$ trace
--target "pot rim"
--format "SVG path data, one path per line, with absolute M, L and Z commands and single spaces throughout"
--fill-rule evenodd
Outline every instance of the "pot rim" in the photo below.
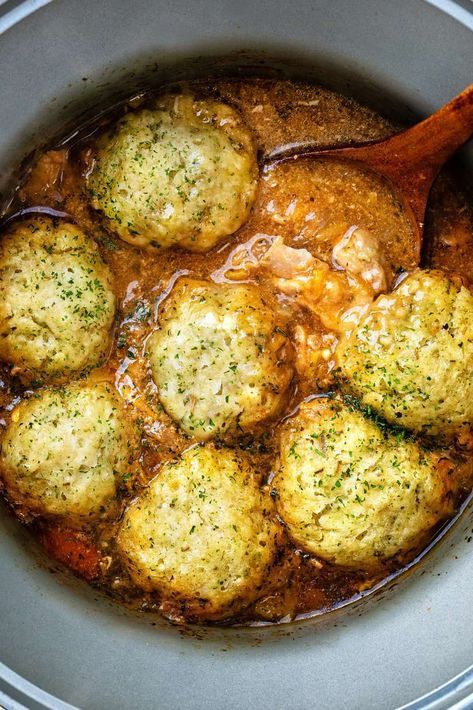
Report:
M 8 710 L 78 710 L 77 707 L 63 701 L 30 682 L 0 662 L 0 709 L 3 705 Z M 417 699 L 402 706 L 397 710 L 468 710 L 473 704 L 473 664 L 453 678 Z M 54 0 L 0 0 L 0 36 L 19 23 L 50 3 Z M 473 11 L 468 8 L 472 0 L 422 0 L 427 4 L 436 8 L 473 32 Z
M 54 1 L 52 0 L 12 0 L 15 5 L 12 9 L 12 2 L 8 0 L 0 0 L 0 35 L 40 9 Z M 450 16 L 464 26 L 473 31 L 473 12 L 469 10 L 466 4 L 464 5 L 465 0 L 424 0 L 422 1 L 438 9 L 442 12 Z M 6 5 L 5 10 L 2 11 L 1 5 Z M 467 3 L 471 3 L 471 0 L 466 0 Z

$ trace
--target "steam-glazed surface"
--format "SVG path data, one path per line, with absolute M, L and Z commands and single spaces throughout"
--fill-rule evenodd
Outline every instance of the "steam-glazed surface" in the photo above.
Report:
M 406 278 L 391 294 L 380 296 L 360 322 L 352 334 L 342 340 L 337 349 L 337 359 L 345 385 L 367 405 L 371 406 L 389 421 L 419 432 L 435 435 L 451 435 L 473 424 L 473 295 L 469 290 L 440 272 L 419 270 Z
M 288 389 L 292 376 L 290 343 L 273 305 L 266 303 L 255 285 L 213 284 L 183 279 L 175 288 L 160 317 L 160 326 L 147 343 L 153 378 L 158 388 L 159 398 L 166 410 L 185 432 L 199 440 L 251 431 L 255 426 L 279 413 L 288 397 Z
M 156 107 L 125 115 L 111 133 L 100 140 L 93 168 L 87 182 L 93 205 L 104 212 L 113 230 L 123 239 L 137 245 L 159 248 L 177 245 L 198 252 L 208 251 L 222 238 L 235 232 L 247 218 L 255 196 L 257 171 L 256 151 L 251 134 L 232 107 L 217 101 L 196 101 L 191 95 L 170 96 L 158 100 Z
M 188 616 L 220 617 L 234 613 L 257 597 L 276 553 L 279 529 L 273 518 L 272 501 L 259 490 L 258 477 L 242 455 L 228 449 L 216 449 L 208 445 L 190 448 L 176 461 L 168 462 L 126 513 L 119 534 L 119 546 L 137 584 L 146 590 L 158 589 L 164 597 L 184 606 Z
M 280 466 L 274 481 L 280 515 L 288 527 L 289 534 L 301 547 L 331 562 L 356 568 L 372 568 L 402 552 L 406 552 L 428 533 L 435 524 L 451 515 L 453 508 L 452 474 L 453 464 L 440 452 L 427 451 L 414 442 L 382 430 L 377 424 L 355 409 L 335 400 L 317 399 L 303 405 L 298 413 L 284 425 L 281 437 Z
M 0 247 L 0 357 L 39 380 L 69 376 L 102 363 L 111 346 L 111 329 L 114 317 L 116 301 L 109 269 L 102 259 L 95 243 L 80 227 L 57 220 L 40 218 L 19 222 L 1 237 Z
M 361 168 L 327 160 L 272 163 L 269 155 L 293 144 L 337 145 L 380 139 L 396 130 L 389 122 L 354 101 L 318 87 L 277 79 L 216 79 L 143 92 L 95 118 L 32 159 L 9 207 L 11 216 L 27 207 L 67 214 L 63 219 L 15 217 L 0 235 L 0 282 L 8 309 L 0 303 L 0 482 L 9 505 L 53 557 L 122 604 L 163 614 L 175 622 L 275 623 L 331 610 L 390 580 L 414 563 L 472 492 L 471 345 L 473 262 L 473 214 L 459 182 L 449 173 L 442 174 L 433 190 L 426 222 L 429 261 L 418 271 L 409 220 L 387 184 Z
M 117 488 L 130 470 L 132 451 L 132 429 L 127 425 L 121 403 L 110 386 L 103 383 L 77 383 L 58 388 L 45 389 L 20 404 L 13 410 L 10 423 L 3 437 L 0 455 L 0 467 L 7 492 L 12 500 L 32 513 L 65 516 L 71 520 L 96 518 L 108 513 L 114 504 Z

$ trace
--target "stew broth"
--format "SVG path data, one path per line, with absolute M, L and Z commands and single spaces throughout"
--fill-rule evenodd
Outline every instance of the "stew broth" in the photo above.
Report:
M 333 384 L 332 372 L 337 333 L 326 327 L 312 312 L 296 303 L 290 295 L 277 293 L 262 271 L 241 268 L 278 236 L 289 246 L 306 249 L 322 261 L 330 261 L 333 246 L 351 226 L 365 229 L 375 236 L 382 250 L 388 283 L 392 286 L 400 274 L 416 265 L 409 223 L 394 195 L 383 182 L 362 170 L 337 161 L 299 162 L 262 167 L 256 201 L 250 219 L 233 235 L 205 255 L 173 250 L 150 253 L 133 247 L 108 232 L 103 219 L 89 207 L 82 180 L 89 166 L 94 134 L 83 138 L 79 135 L 36 156 L 17 192 L 10 213 L 29 207 L 47 207 L 65 212 L 94 236 L 113 275 L 119 306 L 112 350 L 105 366 L 92 372 L 91 378 L 113 382 L 142 434 L 138 465 L 122 489 L 121 510 L 159 471 L 161 465 L 179 454 L 193 442 L 180 431 L 161 407 L 144 353 L 146 339 L 156 325 L 159 309 L 177 279 L 184 275 L 217 281 L 253 281 L 290 314 L 289 334 L 296 346 L 296 378 L 285 417 L 306 397 L 329 392 Z M 178 87 L 204 97 L 220 98 L 238 109 L 255 135 L 261 160 L 284 146 L 309 143 L 322 147 L 380 139 L 394 132 L 394 127 L 381 116 L 347 98 L 315 86 L 275 80 L 247 79 L 200 82 Z M 376 575 L 336 567 L 303 552 L 287 541 L 281 548 L 267 590 L 232 623 L 280 622 L 329 609 L 369 589 L 410 561 L 398 558 Z M 14 513 L 29 526 L 50 554 L 88 581 L 123 602 L 145 610 L 158 610 L 175 621 L 183 621 L 179 607 L 135 587 L 121 564 L 114 545 L 119 519 L 78 530 L 50 520 L 32 517 L 17 507 Z M 437 181 L 430 201 L 425 239 L 432 245 L 428 258 L 435 267 L 458 274 L 468 286 L 473 284 L 473 213 L 457 181 L 446 171 Z M 272 467 L 276 450 L 275 423 L 260 432 L 242 437 L 237 444 L 249 454 L 261 476 L 261 484 L 271 490 Z M 0 369 L 0 426 L 7 426 L 12 408 L 23 398 L 26 390 L 7 365 Z M 151 101 L 147 93 L 125 102 L 118 112 L 136 110 Z M 93 130 L 99 132 L 117 117 L 116 113 L 99 117 Z M 465 495 L 469 488 L 470 464 L 464 451 L 454 453 L 464 459 Z M 323 353 L 306 366 L 313 349 Z

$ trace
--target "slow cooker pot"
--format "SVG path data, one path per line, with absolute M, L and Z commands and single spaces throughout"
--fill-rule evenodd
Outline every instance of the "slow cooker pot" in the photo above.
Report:
M 457 522 L 435 548 L 408 575 L 348 609 L 295 624 L 243 629 L 178 629 L 162 621 L 121 610 L 47 561 L 25 531 L 0 508 L 0 703 L 9 708 L 178 708 L 285 708 L 392 708 L 407 705 L 412 708 L 465 708 L 473 706 L 473 608 L 472 512 L 468 504 Z M 406 121 L 435 109 L 471 82 L 473 65 L 473 17 L 471 3 L 446 0 L 298 0 L 292 4 L 273 0 L 231 2 L 227 0 L 133 0 L 30 0 L 26 2 L 0 0 L 0 188 L 4 203 L 24 152 L 51 139 L 67 125 L 137 88 L 175 78 L 224 72 L 281 75 L 311 79 L 359 98 L 385 114 Z

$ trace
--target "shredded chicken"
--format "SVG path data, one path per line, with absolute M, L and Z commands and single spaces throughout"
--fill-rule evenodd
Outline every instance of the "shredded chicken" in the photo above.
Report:
M 295 367 L 300 377 L 308 383 L 307 393 L 313 392 L 313 385 L 316 381 L 319 387 L 325 387 L 328 381 L 327 374 L 332 369 L 333 363 L 333 355 L 338 339 L 333 333 L 321 333 L 315 330 L 308 325 L 297 324 L 294 329 L 293 334 L 293 338 L 295 353 Z M 304 392 L 304 381 L 300 385 Z
M 315 257 L 306 248 L 294 248 L 286 245 L 281 237 L 258 234 L 244 244 L 240 244 L 232 251 L 223 267 L 213 274 L 213 278 L 218 281 L 247 280 L 253 273 L 266 273 L 276 291 L 289 297 L 298 305 L 306 309 L 328 332 L 324 334 L 309 325 L 298 324 L 294 329 L 293 336 L 296 355 L 295 365 L 300 376 L 313 382 L 322 373 L 330 371 L 333 354 L 339 335 L 354 328 L 378 293 L 386 289 L 386 277 L 377 243 L 367 231 L 356 228 L 347 231 L 333 249 L 333 266 Z
M 300 376 L 312 380 L 316 380 L 317 370 L 321 360 L 321 348 L 322 350 L 321 338 L 319 334 L 308 332 L 307 328 L 299 324 L 294 329 L 295 361 L 295 367 Z
M 293 298 L 316 315 L 327 330 L 337 333 L 341 333 L 352 328 L 373 300 L 374 292 L 371 286 L 358 276 L 349 272 L 335 271 L 326 263 L 314 257 L 306 249 L 296 249 L 286 246 L 280 238 L 276 238 L 260 261 L 260 267 L 269 270 L 274 277 L 274 286 L 281 292 Z
M 32 169 L 28 180 L 19 192 L 19 196 L 22 201 L 27 201 L 33 204 L 42 204 L 49 201 L 61 203 L 63 200 L 63 195 L 61 189 L 64 173 L 68 159 L 68 151 L 64 149 L 60 150 L 50 150 L 41 156 Z
M 382 257 L 377 240 L 366 230 L 356 227 L 352 227 L 345 232 L 342 238 L 333 248 L 332 257 L 335 268 L 342 269 L 360 277 L 371 286 L 376 295 L 387 290 L 387 279 Z
M 270 247 L 263 256 L 262 262 L 274 275 L 283 279 L 290 279 L 311 271 L 315 262 L 318 262 L 307 249 L 296 249 L 286 246 L 279 236 L 273 242 Z M 318 263 L 323 264 L 323 262 Z

